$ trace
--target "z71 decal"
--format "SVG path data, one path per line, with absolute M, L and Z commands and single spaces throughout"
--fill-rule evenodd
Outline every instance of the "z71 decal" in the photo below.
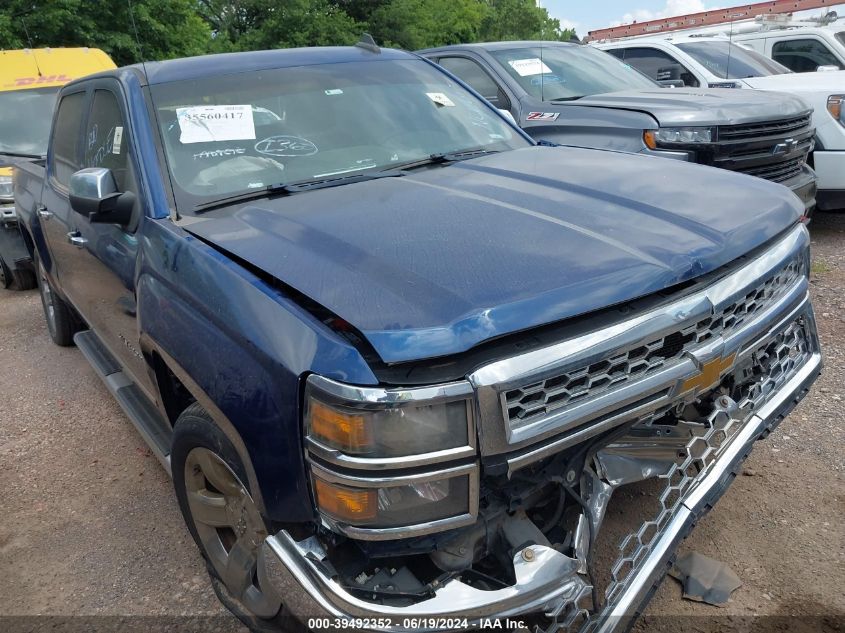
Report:
M 560 113 L 550 112 L 529 112 L 526 118 L 529 121 L 553 121 L 557 119 Z

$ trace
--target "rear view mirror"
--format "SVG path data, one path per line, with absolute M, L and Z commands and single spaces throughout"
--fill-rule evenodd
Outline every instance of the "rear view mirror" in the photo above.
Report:
M 130 223 L 135 202 L 135 196 L 130 192 L 118 192 L 114 177 L 110 169 L 102 168 L 87 168 L 76 172 L 71 176 L 69 184 L 69 196 L 71 207 L 74 211 L 88 217 L 89 221 L 93 223 L 110 223 L 125 226 Z
M 816 70 L 818 72 L 832 72 L 839 71 L 841 67 L 834 65 L 819 65 Z

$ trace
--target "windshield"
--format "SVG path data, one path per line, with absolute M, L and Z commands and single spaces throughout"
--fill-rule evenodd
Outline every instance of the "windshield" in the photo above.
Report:
M 677 44 L 678 48 L 690 55 L 717 77 L 725 79 L 737 79 L 784 74 L 790 70 L 754 51 L 750 51 L 728 41 L 718 40 L 714 41 L 686 42 Z
M 27 155 L 46 155 L 53 110 L 59 87 L 47 88 L 19 90 L 0 93 L 0 152 Z
M 607 53 L 589 46 L 567 46 L 531 47 L 494 51 L 490 51 L 504 69 L 532 96 L 545 101 L 566 100 L 597 94 L 629 90 L 652 89 L 657 85 L 636 70 Z
M 317 65 L 256 71 L 152 86 L 152 93 L 167 159 L 179 205 L 191 208 L 239 192 L 361 173 L 370 174 L 438 154 L 470 150 L 498 151 L 530 146 L 530 142 L 516 132 L 492 108 L 423 60 L 383 61 Z

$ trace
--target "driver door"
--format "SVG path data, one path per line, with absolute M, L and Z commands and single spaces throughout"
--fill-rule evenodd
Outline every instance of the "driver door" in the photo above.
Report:
M 88 217 L 72 209 L 67 240 L 75 251 L 75 265 L 63 274 L 63 284 L 76 299 L 76 307 L 101 340 L 148 396 L 153 397 L 152 384 L 147 373 L 146 363 L 140 351 L 139 332 L 136 311 L 135 278 L 138 255 L 137 229 L 143 219 L 137 167 L 132 150 L 132 142 L 119 83 L 105 78 L 94 85 L 82 152 L 82 167 L 98 167 L 110 169 L 119 192 L 132 191 L 136 199 L 133 217 L 128 226 L 90 222 Z

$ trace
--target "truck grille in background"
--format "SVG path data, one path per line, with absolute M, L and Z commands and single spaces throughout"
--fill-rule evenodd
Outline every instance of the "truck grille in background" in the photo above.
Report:
M 795 132 L 803 129 L 809 127 L 811 119 L 810 115 L 805 115 L 800 117 L 784 120 L 732 126 L 723 126 L 719 128 L 719 140 L 731 140 L 753 138 L 765 136 L 782 135 L 789 135 Z
M 721 310 L 716 314 L 637 347 L 618 351 L 612 356 L 586 366 L 574 368 L 566 372 L 504 392 L 505 417 L 513 429 L 542 418 L 559 409 L 594 397 L 617 388 L 630 381 L 642 378 L 667 365 L 680 360 L 686 352 L 716 336 L 728 336 L 753 317 L 777 301 L 803 274 L 801 260 L 795 260 L 767 279 L 739 300 Z
M 767 165 L 762 167 L 742 168 L 735 170 L 742 173 L 766 179 L 775 182 L 781 182 L 789 179 L 801 173 L 802 168 L 806 161 L 806 157 L 802 157 L 781 163 L 772 165 Z
M 797 176 L 801 173 L 813 144 L 814 130 L 811 124 L 811 116 L 807 115 L 782 120 L 718 127 L 718 140 L 709 156 L 705 153 L 701 153 L 701 161 L 722 168 L 777 182 L 785 182 Z

